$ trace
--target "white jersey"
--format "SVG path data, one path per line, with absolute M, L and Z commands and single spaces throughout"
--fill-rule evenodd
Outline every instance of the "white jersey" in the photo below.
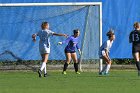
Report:
M 37 37 L 38 35 L 40 39 L 39 44 L 39 49 L 41 54 L 48 53 L 50 53 L 50 36 L 53 36 L 54 31 L 53 33 L 51 30 L 45 29 L 46 30 L 41 30 L 37 33 Z
M 108 40 L 104 42 L 100 48 L 99 53 L 100 57 L 104 55 L 105 55 L 105 51 L 106 49 L 109 53 L 110 51 L 111 46 L 112 48 L 113 40 L 112 41 Z

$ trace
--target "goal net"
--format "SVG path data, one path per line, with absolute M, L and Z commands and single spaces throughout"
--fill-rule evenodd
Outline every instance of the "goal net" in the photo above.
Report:
M 32 42 L 31 34 L 38 32 L 41 28 L 40 26 L 42 22 L 46 21 L 50 23 L 50 28 L 53 32 L 60 33 L 64 33 L 69 35 L 69 36 L 73 34 L 73 30 L 75 29 L 79 29 L 80 30 L 79 45 L 80 46 L 82 51 L 82 55 L 80 56 L 78 55 L 80 65 L 80 69 L 91 69 L 89 68 L 98 69 L 99 67 L 99 59 L 98 52 L 102 39 L 101 41 L 102 27 L 102 22 L 101 17 L 102 19 L 101 8 L 101 3 L 95 3 L 91 2 L 87 3 L 28 3 L 0 4 L 0 62 L 18 62 L 29 61 L 29 62 L 38 60 L 40 62 L 41 58 L 38 47 L 39 39 L 38 37 L 36 43 Z M 65 45 L 57 46 L 57 42 L 65 40 L 67 38 L 62 37 L 58 37 L 52 36 L 50 42 L 51 40 L 51 52 L 49 57 L 49 61 L 51 61 L 50 65 L 57 65 L 61 69 L 65 61 L 65 56 L 64 51 Z

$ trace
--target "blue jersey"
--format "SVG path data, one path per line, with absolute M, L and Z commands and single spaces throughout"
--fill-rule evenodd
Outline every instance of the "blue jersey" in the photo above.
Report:
M 76 47 L 78 49 L 80 49 L 78 45 L 78 42 L 79 38 L 77 36 L 76 38 L 73 36 L 68 37 L 65 41 L 61 42 L 63 43 L 67 43 L 67 45 L 65 49 L 67 51 L 75 51 Z

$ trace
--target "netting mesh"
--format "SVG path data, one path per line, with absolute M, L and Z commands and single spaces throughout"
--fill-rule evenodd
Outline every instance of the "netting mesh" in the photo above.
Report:
M 43 21 L 45 21 L 49 22 L 51 30 L 57 33 L 64 33 L 72 36 L 74 28 L 75 29 L 80 29 L 80 38 L 79 47 L 80 45 L 82 51 L 82 55 L 81 57 L 82 63 L 96 63 L 95 60 L 99 59 L 98 55 L 99 45 L 99 33 L 100 21 L 99 6 L 86 6 L 82 5 L 84 6 L 30 6 L 22 7 L 24 6 L 18 7 L 0 7 L 0 55 L 0 59 L 1 61 L 8 60 L 12 61 L 19 60 L 41 60 L 41 58 L 38 47 L 39 39 L 38 37 L 36 43 L 32 42 L 32 38 L 31 37 L 32 34 L 37 32 L 41 29 L 40 26 Z M 64 49 L 66 45 L 59 46 L 58 47 L 57 42 L 65 40 L 67 38 L 61 37 L 57 37 L 53 36 L 52 38 L 51 36 L 51 52 L 49 58 L 49 60 L 65 60 L 65 58 Z
M 100 31 L 99 33 L 100 25 L 100 21 L 99 17 L 100 19 L 99 15 L 100 16 L 99 12 L 99 8 L 96 8 L 88 7 L 86 18 L 85 18 L 86 20 L 84 28 L 85 32 L 84 33 L 84 37 L 82 43 L 82 53 L 81 60 L 81 64 L 85 64 L 87 65 L 86 68 L 97 68 L 99 67 L 97 63 L 99 62 L 99 57 L 98 52 L 100 45 L 99 46 L 100 34 L 99 35 Z M 91 65 L 92 64 L 94 65 Z

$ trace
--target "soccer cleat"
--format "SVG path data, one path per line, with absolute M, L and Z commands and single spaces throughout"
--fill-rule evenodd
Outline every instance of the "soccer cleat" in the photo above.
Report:
M 63 71 L 62 74 L 66 75 L 67 74 L 66 71 Z
M 104 75 L 104 72 L 99 72 L 99 75 Z
M 47 77 L 47 73 L 43 75 L 45 76 L 43 77 Z
M 109 73 L 104 73 L 104 75 L 109 75 Z
M 80 74 L 81 73 L 77 71 L 76 74 Z
M 42 72 L 39 68 L 38 73 L 39 77 L 42 77 Z

